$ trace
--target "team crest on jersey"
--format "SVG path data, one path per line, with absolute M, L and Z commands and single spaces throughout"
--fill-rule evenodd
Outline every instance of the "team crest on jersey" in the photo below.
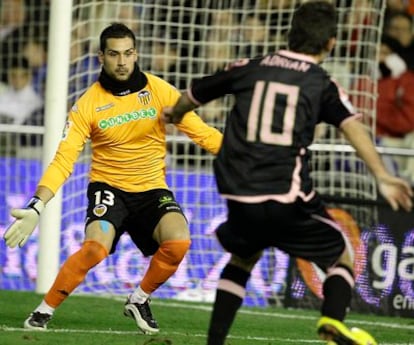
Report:
M 145 105 L 149 104 L 151 100 L 151 96 L 150 92 L 146 90 L 143 90 L 138 93 L 138 99 L 141 104 Z
M 68 120 L 69 121 L 66 121 L 63 131 L 62 136 L 62 140 L 66 140 L 67 137 L 69 133 L 69 131 L 72 125 L 72 122 Z
M 102 217 L 107 211 L 107 206 L 103 204 L 98 204 L 100 205 L 96 205 L 93 210 L 94 215 L 98 217 Z

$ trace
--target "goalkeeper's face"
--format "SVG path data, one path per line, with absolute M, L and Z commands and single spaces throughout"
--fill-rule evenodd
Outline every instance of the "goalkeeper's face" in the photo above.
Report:
M 123 81 L 128 80 L 131 74 L 134 70 L 134 66 L 137 60 L 137 53 L 133 41 L 128 37 L 123 38 L 109 38 L 106 43 L 106 47 L 104 51 L 99 51 L 99 60 L 108 75 L 116 80 Z

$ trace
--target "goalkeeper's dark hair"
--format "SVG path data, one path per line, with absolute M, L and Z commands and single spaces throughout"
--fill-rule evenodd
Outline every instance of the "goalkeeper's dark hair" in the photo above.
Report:
M 100 39 L 100 49 L 103 53 L 105 51 L 107 40 L 111 38 L 122 38 L 129 37 L 133 41 L 134 47 L 135 49 L 136 45 L 136 38 L 134 33 L 125 25 L 121 23 L 112 23 L 111 25 L 107 27 L 101 32 Z
M 288 43 L 289 49 L 295 52 L 313 55 L 317 55 L 321 53 L 326 49 L 328 41 L 332 38 L 336 37 L 337 31 L 337 16 L 335 8 L 333 5 L 326 1 L 310 1 L 303 4 L 297 8 L 293 16 L 290 30 L 288 34 Z

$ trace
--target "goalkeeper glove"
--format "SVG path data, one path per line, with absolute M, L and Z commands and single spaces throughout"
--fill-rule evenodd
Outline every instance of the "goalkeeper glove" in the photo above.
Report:
M 38 223 L 40 214 L 44 208 L 44 203 L 37 197 L 33 197 L 28 203 L 26 207 L 22 209 L 13 209 L 10 214 L 17 219 L 9 226 L 4 235 L 5 242 L 8 247 L 13 248 L 17 245 L 21 248 L 25 244 L 34 230 Z

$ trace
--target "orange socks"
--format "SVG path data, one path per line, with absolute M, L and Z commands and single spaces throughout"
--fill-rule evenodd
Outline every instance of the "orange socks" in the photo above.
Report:
M 152 258 L 148 269 L 140 285 L 142 289 L 145 293 L 150 294 L 166 281 L 174 274 L 189 248 L 191 243 L 191 240 L 169 240 L 161 243 L 161 244 L 157 251 Z
M 80 250 L 70 256 L 61 268 L 52 287 L 46 295 L 44 299 L 48 306 L 55 308 L 59 306 L 84 279 L 88 271 L 99 263 L 108 256 L 108 252 L 100 243 L 91 240 L 84 242 Z M 166 281 L 170 276 L 174 274 L 189 248 L 191 243 L 191 240 L 172 240 L 168 241 L 164 241 L 152 258 L 148 269 L 141 283 L 141 288 L 145 293 L 150 294 Z
M 96 241 L 89 240 L 84 242 L 80 250 L 71 255 L 63 265 L 60 270 L 55 280 L 53 285 L 45 297 L 44 300 L 48 305 L 54 308 L 58 307 L 69 295 L 84 279 L 88 271 L 99 263 L 109 255 L 106 248 Z

